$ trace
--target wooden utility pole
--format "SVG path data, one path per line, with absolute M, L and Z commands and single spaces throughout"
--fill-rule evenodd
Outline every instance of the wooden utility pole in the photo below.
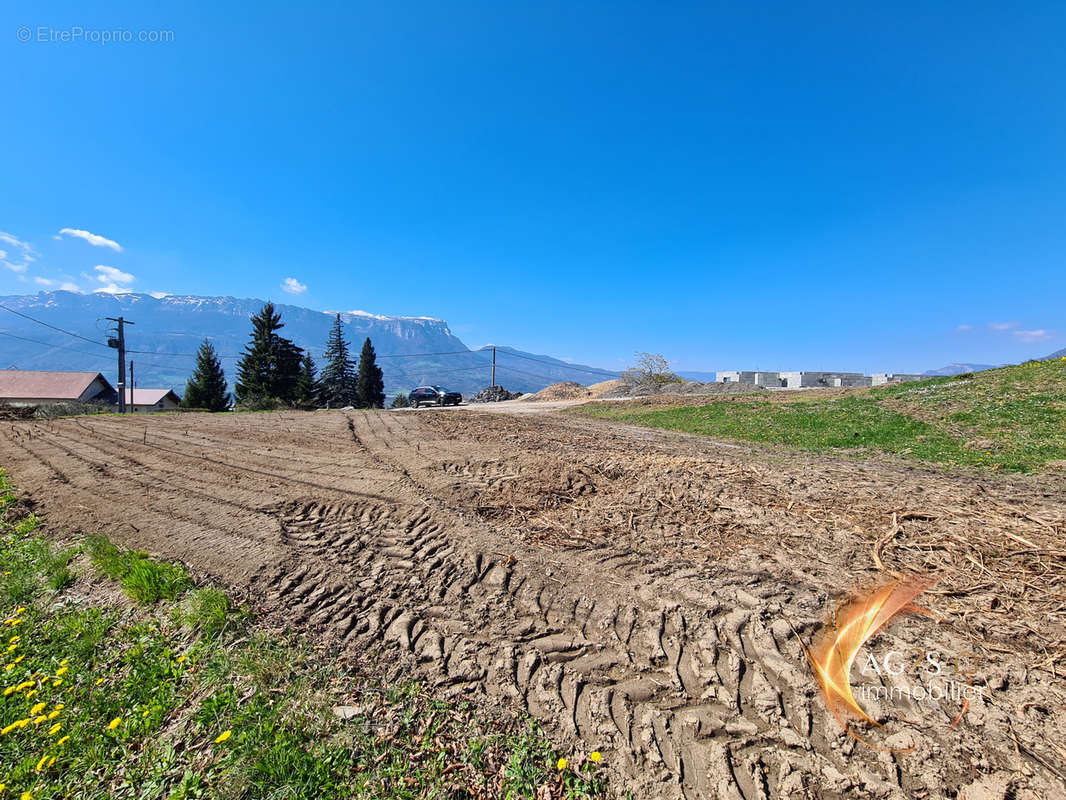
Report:
M 135 388 L 134 373 L 134 362 L 132 359 L 129 363 L 129 383 L 130 387 L 129 404 L 131 412 L 135 411 L 134 392 Z
M 106 318 L 117 323 L 117 336 L 109 338 L 108 345 L 118 350 L 118 383 L 119 413 L 126 413 L 126 400 L 125 391 L 126 387 L 125 370 L 125 349 L 124 326 L 135 324 L 120 316 L 116 318 Z
M 496 347 L 494 346 L 492 350 L 492 362 L 491 377 L 491 381 L 490 385 L 495 387 L 496 383 Z

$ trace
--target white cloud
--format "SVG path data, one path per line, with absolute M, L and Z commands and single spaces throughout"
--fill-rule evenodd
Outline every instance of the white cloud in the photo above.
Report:
M 80 288 L 75 284 L 71 282 L 65 282 L 60 285 L 59 289 L 63 291 L 67 291 L 77 293 L 82 293 Z
M 959 332 L 965 332 L 973 330 L 973 326 L 968 324 L 961 324 L 956 326 L 955 330 Z
M 96 280 L 105 285 L 95 289 L 93 293 L 120 294 L 129 293 L 133 291 L 126 285 L 135 281 L 134 276 L 111 266 L 103 265 L 98 265 L 94 268 L 97 273 Z
M 304 293 L 307 289 L 306 285 L 300 282 L 296 278 L 286 277 L 281 285 L 282 290 L 287 293 L 296 295 Z
M 57 285 L 57 281 L 41 277 L 34 277 L 34 282 L 41 286 L 52 287 Z
M 114 283 L 106 283 L 104 286 L 94 289 L 92 293 L 97 293 L 117 295 L 132 293 L 131 289 L 127 287 L 118 285 Z
M 1047 340 L 1052 338 L 1052 331 L 1041 329 L 1035 330 L 1013 330 L 1011 334 L 1021 341 L 1026 342 L 1033 342 Z
M 1009 322 L 991 322 L 987 324 L 989 328 L 996 331 L 1006 331 L 1018 327 L 1019 323 L 1016 321 L 1011 321 Z
M 12 271 L 21 274 L 26 272 L 28 265 L 36 259 L 37 253 L 29 244 L 8 233 L 0 231 L 0 241 L 18 250 L 19 256 L 10 255 L 7 251 L 0 251 L 0 264 Z
M 99 247 L 108 247 L 118 252 L 122 252 L 122 247 L 115 241 L 82 229 L 64 228 L 59 231 L 59 235 L 65 235 L 82 239 L 92 245 Z
M 126 284 L 134 282 L 134 276 L 130 274 L 113 267 L 105 265 L 98 265 L 93 268 L 100 274 L 97 278 L 100 282 L 112 282 L 122 284 Z

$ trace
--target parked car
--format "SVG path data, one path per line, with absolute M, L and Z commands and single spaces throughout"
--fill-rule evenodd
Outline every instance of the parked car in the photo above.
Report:
M 449 391 L 439 386 L 423 386 L 412 390 L 409 394 L 408 399 L 411 406 L 417 408 L 422 404 L 443 406 L 450 405 L 459 405 L 463 399 L 461 393 Z

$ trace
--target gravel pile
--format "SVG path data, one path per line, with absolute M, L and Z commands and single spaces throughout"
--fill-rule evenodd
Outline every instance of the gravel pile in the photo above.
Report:
M 490 386 L 470 398 L 468 402 L 473 403 L 498 402 L 516 399 L 522 396 L 522 392 L 510 392 L 501 386 Z

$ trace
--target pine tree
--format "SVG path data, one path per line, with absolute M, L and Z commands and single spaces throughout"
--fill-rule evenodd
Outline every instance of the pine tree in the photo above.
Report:
M 212 412 L 224 411 L 229 407 L 230 395 L 227 391 L 227 384 L 222 366 L 212 345 L 208 340 L 204 340 L 198 351 L 195 371 L 187 383 L 182 403 L 185 408 L 205 409 Z
M 274 399 L 290 406 L 295 400 L 297 383 L 303 351 L 292 342 L 277 333 L 284 325 L 273 304 L 269 302 L 251 318 L 253 328 L 249 343 L 238 365 L 238 378 L 234 389 L 239 402 L 268 402 Z
M 342 330 L 340 314 L 337 314 L 329 336 L 325 352 L 326 363 L 319 376 L 320 400 L 329 408 L 340 408 L 350 405 L 357 405 L 355 365 L 350 356 L 350 350 Z
M 310 353 L 306 353 L 302 360 L 300 373 L 297 381 L 296 396 L 296 402 L 299 407 L 307 409 L 317 408 L 319 404 L 319 386 L 316 374 L 316 365 Z
M 357 392 L 357 407 L 366 408 L 383 408 L 385 399 L 382 369 L 376 365 L 376 355 L 370 339 L 366 338 L 360 356 L 356 386 Z

